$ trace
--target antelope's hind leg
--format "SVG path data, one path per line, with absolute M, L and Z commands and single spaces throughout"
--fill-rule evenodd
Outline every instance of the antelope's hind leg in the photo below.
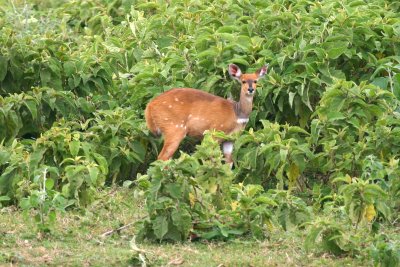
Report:
M 222 143 L 223 153 L 225 157 L 225 162 L 230 165 L 231 169 L 233 165 L 232 155 L 233 149 L 233 142 L 229 141 L 226 141 Z
M 170 159 L 178 148 L 182 140 L 186 135 L 186 132 L 180 129 L 178 129 L 172 131 L 168 131 L 164 132 L 164 142 L 163 147 L 161 151 L 158 156 L 159 161 L 160 160 L 166 160 Z

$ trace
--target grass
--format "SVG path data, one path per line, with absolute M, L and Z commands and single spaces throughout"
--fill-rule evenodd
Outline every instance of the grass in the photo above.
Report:
M 74 210 L 58 217 L 56 225 L 51 235 L 43 236 L 37 234 L 33 220 L 22 215 L 19 209 L 11 207 L 0 209 L 0 265 L 17 266 L 133 266 L 139 263 L 138 258 L 139 254 L 145 255 L 150 266 L 300 266 L 364 266 L 368 264 L 360 259 L 343 257 L 339 258 L 324 254 L 320 255 L 308 254 L 302 249 L 304 240 L 303 232 L 286 232 L 277 230 L 271 234 L 269 240 L 257 241 L 250 239 L 242 239 L 226 242 L 203 242 L 171 244 L 140 243 L 135 245 L 132 241 L 135 231 L 134 222 L 138 221 L 144 214 L 143 201 L 134 197 L 133 190 L 119 188 L 109 190 L 96 202 L 84 210 Z M 122 226 L 128 226 L 109 235 L 104 234 Z

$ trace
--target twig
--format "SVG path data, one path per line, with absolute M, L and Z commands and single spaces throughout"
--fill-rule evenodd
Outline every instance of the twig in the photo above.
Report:
M 120 227 L 119 228 L 110 230 L 100 235 L 101 237 L 105 237 L 114 233 L 114 232 L 118 232 L 126 228 L 127 228 L 133 224 L 134 224 L 134 222 L 130 222 L 132 223 L 129 223 Z

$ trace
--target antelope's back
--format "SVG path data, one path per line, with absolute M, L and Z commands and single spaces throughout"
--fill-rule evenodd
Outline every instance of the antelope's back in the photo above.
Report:
M 230 121 L 235 121 L 235 115 L 233 107 L 233 102 L 197 89 L 185 88 L 177 88 L 168 91 L 158 96 L 151 101 L 146 108 L 145 114 L 148 127 L 153 133 L 159 134 L 168 131 L 174 131 L 185 130 L 189 136 L 201 136 L 205 130 L 212 129 L 218 129 L 225 125 L 228 126 Z

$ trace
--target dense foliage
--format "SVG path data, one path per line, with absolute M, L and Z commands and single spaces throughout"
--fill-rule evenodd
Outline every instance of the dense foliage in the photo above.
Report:
M 234 0 L 202 1 L 143 1 L 139 0 L 55 1 L 0 1 L 0 205 L 18 205 L 26 211 L 35 210 L 39 229 L 48 232 L 56 214 L 71 206 L 83 207 L 98 196 L 97 191 L 105 185 L 133 181 L 137 191 L 145 194 L 148 216 L 141 223 L 140 237 L 153 240 L 224 239 L 245 235 L 264 239 L 275 228 L 304 230 L 306 234 L 305 250 L 368 257 L 381 266 L 393 266 L 400 263 L 400 246 L 398 234 L 393 238 L 379 233 L 380 228 L 398 227 L 400 186 L 399 158 L 400 154 L 400 2 L 387 0 L 257 1 Z M 270 71 L 257 94 L 247 130 L 237 136 L 224 136 L 235 141 L 234 170 L 224 164 L 218 145 L 211 137 L 223 133 L 210 133 L 194 151 L 192 142 L 186 142 L 181 148 L 187 152 L 168 162 L 154 162 L 161 142 L 150 135 L 144 124 L 143 113 L 146 104 L 153 97 L 173 87 L 194 87 L 225 97 L 232 95 L 237 99 L 239 86 L 226 77 L 228 63 L 235 63 L 245 70 L 270 63 Z

